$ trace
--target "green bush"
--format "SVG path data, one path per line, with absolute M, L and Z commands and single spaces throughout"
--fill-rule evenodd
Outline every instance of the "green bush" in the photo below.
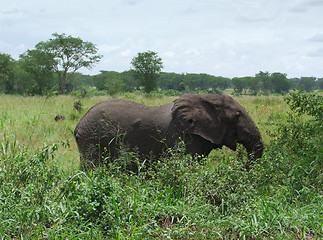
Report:
M 69 220 L 82 219 L 82 221 L 90 221 L 97 224 L 103 221 L 102 214 L 104 214 L 112 203 L 112 188 L 110 185 L 110 181 L 104 169 L 99 169 L 93 172 L 91 171 L 87 173 L 83 172 L 78 172 L 74 175 L 65 180 L 61 188 L 60 193 L 58 197 L 67 201 L 66 206 L 73 214 L 69 216 Z M 109 225 L 109 222 L 105 222 L 106 225 Z
M 291 92 L 289 96 L 285 97 L 286 102 L 288 103 L 292 110 L 300 115 L 304 114 L 308 114 L 314 117 L 318 120 L 322 120 L 323 118 L 323 92 L 321 89 L 321 91 L 310 93 L 305 93 L 300 91 L 298 92 Z
M 0 205 L 0 218 L 2 223 L 0 229 L 1 236 L 19 236 L 22 234 L 25 236 L 39 236 L 38 230 L 43 226 L 47 226 L 54 223 L 57 216 L 49 206 L 52 205 L 57 190 L 57 186 L 61 180 L 58 168 L 52 163 L 54 155 L 58 148 L 58 144 L 46 145 L 33 153 L 28 152 L 23 146 L 20 146 L 16 139 L 5 136 L 0 147 L 0 154 L 1 158 L 0 167 L 0 197 L 2 202 Z
M 299 195 L 303 188 L 309 188 L 316 192 L 321 190 L 317 187 L 322 185 L 322 175 L 321 171 L 323 166 L 323 117 L 323 97 L 318 93 L 311 93 L 295 92 L 285 99 L 293 111 L 289 116 L 287 124 L 279 128 L 277 139 L 277 143 L 284 151 L 288 165 L 286 171 L 289 181 L 289 186 L 293 192 L 293 196 Z M 303 116 L 307 114 L 309 116 Z

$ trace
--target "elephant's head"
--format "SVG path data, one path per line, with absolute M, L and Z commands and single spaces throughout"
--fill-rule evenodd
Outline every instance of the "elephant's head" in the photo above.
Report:
M 205 94 L 207 95 L 195 94 L 185 94 L 178 99 L 174 101 L 174 105 L 172 110 L 173 120 L 176 127 L 185 136 L 195 140 L 194 146 L 187 146 L 194 150 L 188 150 L 189 153 L 202 153 L 207 155 L 213 148 L 218 148 L 224 145 L 235 151 L 236 149 L 236 144 L 241 143 L 246 149 L 249 155 L 249 160 L 246 166 L 247 170 L 251 162 L 255 159 L 261 157 L 263 149 L 263 145 L 259 131 L 257 127 L 251 118 L 246 112 L 242 106 L 230 97 L 225 95 Z M 196 142 L 204 142 L 201 144 L 196 144 Z M 203 148 L 203 150 L 197 149 L 195 148 Z

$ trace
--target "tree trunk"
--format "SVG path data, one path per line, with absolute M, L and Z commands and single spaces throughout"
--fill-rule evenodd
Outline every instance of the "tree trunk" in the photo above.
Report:
M 64 94 L 65 90 L 65 89 L 67 74 L 66 72 L 63 72 L 63 74 L 59 73 L 60 89 L 61 94 Z

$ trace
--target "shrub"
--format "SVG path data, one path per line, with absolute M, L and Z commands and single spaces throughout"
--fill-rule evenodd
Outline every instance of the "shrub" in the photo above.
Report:
M 108 176 L 103 168 L 101 168 L 93 172 L 91 171 L 87 173 L 83 172 L 78 172 L 72 176 L 68 177 L 68 178 L 62 186 L 58 198 L 62 199 L 66 199 L 67 203 L 67 207 L 71 213 L 75 213 L 70 215 L 68 219 L 76 221 L 82 219 L 82 221 L 90 221 L 94 223 L 98 224 L 102 222 L 102 216 L 107 209 L 111 206 L 111 199 L 112 189 L 110 185 Z M 109 222 L 105 222 L 106 225 L 109 225 Z
M 50 206 L 55 198 L 55 194 L 61 177 L 58 173 L 58 169 L 51 161 L 58 148 L 59 144 L 46 145 L 32 153 L 19 144 L 16 139 L 5 136 L 0 147 L 0 195 L 2 203 L 0 205 L 0 218 L 2 223 L 0 229 L 1 235 L 10 236 L 37 236 L 39 227 L 51 225 L 55 222 L 56 214 L 51 211 Z
M 286 125 L 280 125 L 275 138 L 267 148 L 265 155 L 262 162 L 263 166 L 262 174 L 260 180 L 268 189 L 273 186 L 272 182 L 276 183 L 275 189 L 280 192 L 284 192 L 284 196 L 288 198 L 291 203 L 302 201 L 306 201 L 312 198 L 306 196 L 309 188 L 314 195 L 321 191 L 322 181 L 322 176 L 321 171 L 322 167 L 323 151 L 322 106 L 323 100 L 322 95 L 310 93 L 295 92 L 285 98 L 293 111 L 289 113 Z
M 300 115 L 304 114 L 308 114 L 314 117 L 318 120 L 322 120 L 323 118 L 323 92 L 321 89 L 321 91 L 310 93 L 305 93 L 300 91 L 298 92 L 291 92 L 289 96 L 285 97 L 285 101 L 288 103 L 292 110 Z

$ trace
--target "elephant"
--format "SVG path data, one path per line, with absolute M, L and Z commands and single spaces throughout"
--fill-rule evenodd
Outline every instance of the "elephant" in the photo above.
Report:
M 104 158 L 108 155 L 110 160 L 117 156 L 119 143 L 122 142 L 131 149 L 136 149 L 141 156 L 147 156 L 152 154 L 157 157 L 162 155 L 165 149 L 174 147 L 178 140 L 182 139 L 186 147 L 186 154 L 206 156 L 214 149 L 226 146 L 235 151 L 239 142 L 245 147 L 249 157 L 245 166 L 248 171 L 251 163 L 262 156 L 263 144 L 260 133 L 255 123 L 242 106 L 229 96 L 218 94 L 185 94 L 168 104 L 156 107 L 151 107 L 128 100 L 116 99 L 102 102 L 95 105 L 88 111 L 78 123 L 75 129 L 74 134 L 80 154 L 81 164 L 93 167 L 102 165 Z

